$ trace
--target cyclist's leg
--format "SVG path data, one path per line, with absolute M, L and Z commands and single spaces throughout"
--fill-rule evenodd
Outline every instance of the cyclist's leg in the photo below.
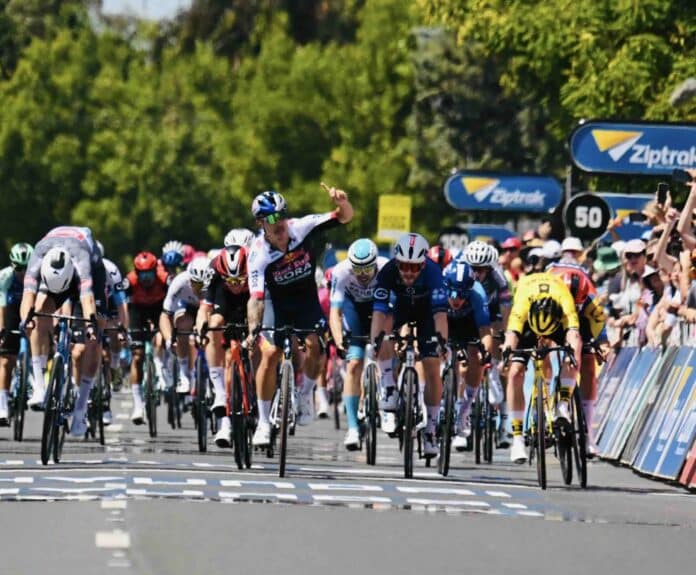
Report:
M 51 318 L 41 317 L 34 318 L 35 328 L 31 333 L 30 338 L 30 344 L 32 355 L 32 370 L 34 377 L 32 385 L 33 389 L 33 393 L 28 402 L 28 406 L 38 406 L 43 404 L 46 386 L 45 375 L 50 347 L 50 335 L 52 332 L 52 322 Z M 47 293 L 40 290 L 36 297 L 35 306 L 36 311 L 44 313 L 54 313 L 57 307 L 53 298 Z
M 270 440 L 270 429 L 271 423 L 269 418 L 273 399 L 276 389 L 277 371 L 282 351 L 280 347 L 275 344 L 274 336 L 267 333 L 261 335 L 258 356 L 258 364 L 255 374 L 255 378 L 259 415 L 258 425 L 253 438 L 253 444 L 257 446 L 267 445 Z M 271 300 L 267 297 L 264 301 L 264 315 L 262 324 L 266 326 L 275 326 L 275 314 Z
M 19 352 L 20 342 L 20 336 L 17 334 L 7 333 L 0 347 L 0 426 L 4 426 L 9 425 L 9 393 L 10 389 L 12 372 L 16 363 L 16 359 Z M 3 327 L 7 330 L 17 330 L 20 322 L 19 313 L 19 305 L 12 304 L 0 309 L 0 314 L 3 314 Z
M 141 384 L 143 373 L 144 347 L 144 334 L 143 330 L 145 323 L 145 317 L 141 306 L 131 304 L 128 309 L 129 315 L 129 323 L 131 335 L 131 340 L 132 356 L 130 368 L 130 375 L 131 391 L 133 399 L 133 411 L 131 417 L 132 422 L 137 425 L 144 424 L 144 409 L 143 394 Z
M 570 401 L 577 381 L 578 371 L 578 366 L 573 366 L 568 362 L 564 362 L 560 375 L 560 399 L 556 406 L 555 415 L 555 419 L 562 420 L 570 422 Z M 564 334 L 558 335 L 555 341 L 561 343 L 567 342 L 573 349 L 577 351 L 576 355 L 578 360 L 578 364 L 581 364 L 582 340 L 579 330 L 569 330 Z
M 362 388 L 361 381 L 365 352 L 365 342 L 355 342 L 350 345 L 346 354 L 347 366 L 344 381 L 343 401 L 346 409 L 348 428 L 344 444 L 349 450 L 359 447 L 359 433 L 358 410 Z M 371 323 L 371 302 L 366 305 L 356 304 L 350 300 L 345 300 L 343 308 L 343 325 L 353 336 L 358 337 L 369 336 Z
M 179 384 L 176 391 L 180 393 L 188 393 L 191 388 L 191 378 L 192 366 L 190 362 L 190 354 L 191 350 L 190 337 L 187 333 L 183 335 L 177 335 L 176 353 L 179 366 Z M 182 302 L 174 313 L 174 325 L 177 331 L 191 331 L 195 318 L 195 310 L 191 310 Z
M 511 462 L 522 463 L 526 461 L 528 457 L 523 434 L 526 403 L 524 393 L 524 383 L 527 364 L 530 358 L 528 354 L 516 354 L 511 357 L 508 375 L 507 390 L 508 401 L 511 409 L 512 444 L 510 454 Z M 534 347 L 538 341 L 526 324 L 522 334 L 518 340 L 517 348 L 527 348 Z

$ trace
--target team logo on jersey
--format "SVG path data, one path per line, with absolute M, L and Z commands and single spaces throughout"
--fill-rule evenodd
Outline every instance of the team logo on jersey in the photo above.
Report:
M 304 278 L 312 274 L 312 266 L 310 254 L 302 249 L 287 254 L 276 263 L 272 275 L 274 282 L 278 285 L 284 285 Z
M 374 298 L 380 300 L 385 300 L 389 298 L 389 291 L 384 288 L 377 288 L 374 292 Z

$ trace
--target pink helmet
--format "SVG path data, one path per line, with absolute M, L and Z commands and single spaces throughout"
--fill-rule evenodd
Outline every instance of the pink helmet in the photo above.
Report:
M 183 255 L 183 264 L 188 264 L 195 256 L 196 251 L 192 245 L 188 244 L 184 244 L 182 249 Z

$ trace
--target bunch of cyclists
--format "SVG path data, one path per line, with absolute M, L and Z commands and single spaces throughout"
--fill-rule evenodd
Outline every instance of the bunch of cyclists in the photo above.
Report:
M 142 388 L 145 341 L 151 341 L 157 382 L 161 391 L 173 385 L 171 358 L 177 359 L 176 393 L 188 397 L 193 391 L 195 349 L 204 347 L 213 399 L 211 411 L 218 421 L 215 442 L 219 447 L 231 447 L 230 388 L 227 352 L 232 337 L 251 350 L 256 396 L 257 418 L 252 444 L 263 448 L 272 441 L 272 408 L 284 335 L 274 328 L 289 326 L 305 331 L 297 374 L 297 425 L 308 425 L 314 418 L 314 391 L 324 386 L 328 340 L 344 363 L 342 399 L 348 426 L 343 445 L 350 451 L 361 449 L 364 412 L 362 374 L 366 357 L 377 363 L 380 375 L 378 396 L 382 431 L 392 436 L 396 431 L 398 348 L 382 335 L 416 326 L 420 396 L 426 418 L 422 447 L 425 458 L 438 456 L 437 427 L 441 417 L 443 360 L 454 348 L 465 351 L 466 360 L 460 363 L 453 448 L 465 450 L 472 434 L 470 411 L 484 377 L 490 381 L 488 401 L 496 405 L 499 418 L 496 444 L 502 448 L 511 446 L 510 460 L 523 463 L 528 457 L 523 432 L 525 401 L 523 386 L 529 355 L 519 351 L 545 341 L 569 345 L 576 360 L 561 365 L 561 392 L 553 416 L 558 421 L 569 420 L 569 400 L 578 379 L 587 397 L 585 419 L 591 421 L 595 378 L 594 342 L 604 338 L 604 315 L 588 273 L 577 263 L 559 263 L 544 270 L 529 266 L 514 289 L 499 264 L 500 255 L 494 246 L 475 240 L 455 254 L 415 233 L 404 233 L 393 247 L 392 258 L 382 257 L 372 239 L 360 238 L 350 244 L 346 259 L 331 269 L 328 318 L 321 305 L 315 276 L 322 232 L 351 222 L 353 209 L 345 191 L 321 184 L 335 208 L 326 213 L 290 218 L 285 197 L 273 190 L 256 195 L 250 208 L 258 230 L 231 229 L 220 248 L 207 255 L 177 241 L 166 242 L 159 257 L 148 250 L 135 255 L 133 269 L 123 276 L 87 227 L 61 226 L 50 231 L 34 246 L 18 242 L 10 251 L 11 266 L 0 271 L 0 426 L 10 425 L 10 383 L 21 336 L 29 339 L 31 354 L 31 409 L 41 410 L 45 404 L 46 376 L 55 313 L 82 318 L 75 326 L 72 375 L 76 391 L 70 433 L 82 438 L 88 429 L 87 406 L 102 361 L 106 362 L 112 387 L 121 381 L 121 367 L 128 364 L 133 405 L 132 422 L 140 426 L 147 420 Z M 224 328 L 246 323 L 244 333 Z M 102 416 L 105 426 L 112 422 L 108 407 Z M 589 453 L 595 449 L 589 438 Z

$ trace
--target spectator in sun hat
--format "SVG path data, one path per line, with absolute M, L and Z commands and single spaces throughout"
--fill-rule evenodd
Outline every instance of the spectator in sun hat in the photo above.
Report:
M 630 327 L 635 325 L 638 310 L 637 306 L 643 290 L 642 276 L 645 270 L 647 260 L 646 255 L 646 245 L 641 239 L 634 239 L 627 242 L 623 250 L 622 263 L 622 272 L 614 276 L 610 281 L 608 287 L 609 309 L 608 327 L 621 328 Z
M 615 249 L 610 246 L 602 246 L 597 249 L 597 256 L 593 263 L 593 280 L 598 284 L 608 281 L 614 274 L 620 270 L 621 266 L 621 262 Z
M 584 250 L 581 240 L 576 237 L 570 236 L 565 238 L 561 244 L 561 263 L 581 264 L 580 259 L 581 255 Z
M 560 259 L 562 254 L 561 245 L 557 240 L 550 239 L 545 242 L 541 249 L 542 249 L 542 256 L 546 261 L 547 264 L 556 262 Z

